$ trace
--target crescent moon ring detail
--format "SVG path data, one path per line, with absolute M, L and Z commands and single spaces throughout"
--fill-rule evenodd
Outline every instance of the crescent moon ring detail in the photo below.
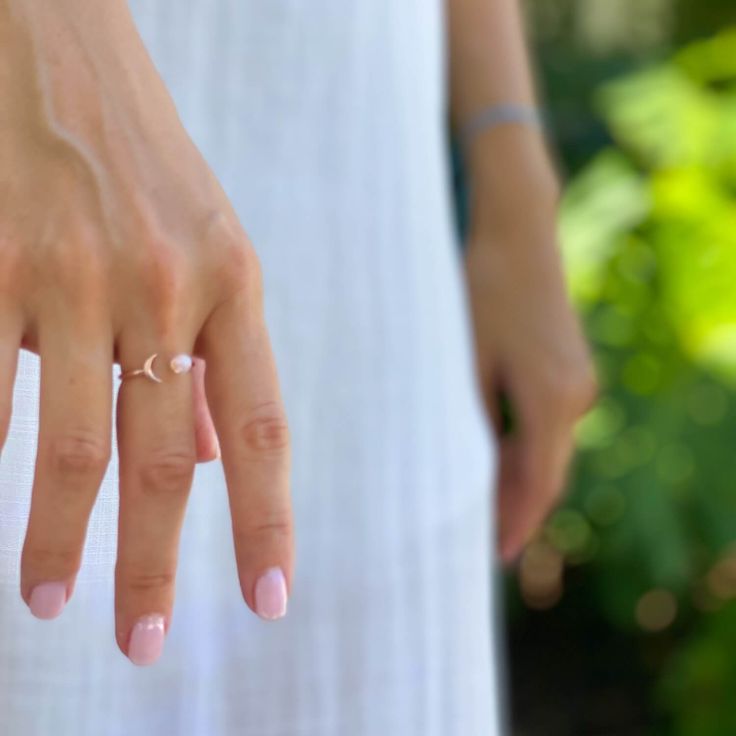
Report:
M 154 373 L 153 368 L 153 363 L 158 354 L 159 353 L 154 353 L 145 361 L 143 369 L 145 375 L 150 379 L 158 383 L 162 383 L 162 379 L 161 379 Z
M 162 379 L 156 375 L 153 369 L 153 363 L 158 355 L 158 353 L 154 353 L 146 359 L 143 368 L 122 372 L 119 375 L 119 379 L 122 380 L 128 378 L 142 375 L 157 383 L 163 383 Z

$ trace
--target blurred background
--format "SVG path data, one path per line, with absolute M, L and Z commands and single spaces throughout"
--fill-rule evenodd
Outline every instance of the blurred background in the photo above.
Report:
M 579 451 L 567 497 L 504 583 L 513 736 L 616 736 L 621 735 L 734 736 L 736 732 L 736 2 L 732 0 L 526 0 L 540 85 L 566 189 L 560 228 L 570 287 L 596 354 L 602 388 L 601 402 L 579 426 Z

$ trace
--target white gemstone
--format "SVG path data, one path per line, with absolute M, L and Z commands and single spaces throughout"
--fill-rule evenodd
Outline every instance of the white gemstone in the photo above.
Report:
M 189 372 L 192 367 L 192 357 L 186 354 L 181 354 L 174 357 L 170 362 L 170 366 L 174 373 L 180 374 Z

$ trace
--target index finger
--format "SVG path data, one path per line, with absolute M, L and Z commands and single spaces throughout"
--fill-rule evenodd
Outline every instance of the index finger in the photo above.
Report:
M 220 442 L 222 459 L 227 485 L 239 579 L 245 601 L 261 618 L 274 619 L 285 614 L 293 567 L 293 531 L 289 484 L 290 466 L 289 432 L 279 388 L 275 364 L 263 315 L 259 290 L 243 289 L 218 306 L 208 319 L 201 333 L 201 353 L 206 361 L 205 388 L 211 413 Z
M 519 425 L 515 433 L 504 438 L 501 443 L 501 472 L 499 482 L 499 497 L 500 549 L 502 558 L 507 562 L 513 560 L 544 520 L 554 505 L 564 484 L 566 472 L 573 449 L 573 426 L 557 420 L 540 405 L 526 411 L 520 410 Z

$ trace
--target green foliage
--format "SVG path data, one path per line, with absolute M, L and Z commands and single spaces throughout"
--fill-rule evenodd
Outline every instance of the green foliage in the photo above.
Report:
M 696 634 L 674 639 L 661 692 L 661 708 L 677 718 L 676 734 L 706 736 L 736 733 L 733 706 L 727 694 L 736 691 L 733 645 L 725 658 L 718 641 L 735 643 L 736 616 L 731 606 L 710 614 L 736 592 L 708 593 L 708 573 L 736 537 L 736 477 L 733 472 L 736 444 L 736 61 L 736 30 L 690 45 L 667 61 L 602 86 L 595 103 L 615 143 L 597 154 L 569 186 L 563 205 L 561 236 L 571 292 L 582 312 L 595 350 L 605 395 L 579 427 L 580 450 L 572 492 L 565 508 L 549 521 L 546 538 L 571 562 L 589 571 L 594 604 L 612 625 L 628 632 L 637 629 L 637 604 L 648 590 L 663 589 L 675 594 L 679 611 L 673 626 Z M 692 684 L 709 708 L 689 708 L 683 700 L 683 691 Z
M 660 685 L 659 696 L 665 707 L 674 713 L 674 736 L 732 736 L 736 731 L 736 710 L 733 706 L 736 677 L 736 659 L 733 655 L 736 650 L 736 605 L 732 604 L 723 610 L 703 619 L 699 627 L 683 649 L 674 655 L 667 672 Z

